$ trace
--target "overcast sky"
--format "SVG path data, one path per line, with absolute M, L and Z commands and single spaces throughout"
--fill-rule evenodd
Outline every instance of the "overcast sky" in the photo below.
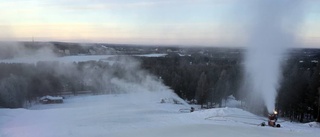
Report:
M 246 28 L 250 21 L 246 5 L 251 0 L 0 0 L 0 40 L 8 40 L 31 41 L 33 36 L 36 41 L 56 41 L 89 42 L 122 43 L 135 44 L 198 45 L 234 45 L 245 42 L 246 36 Z M 295 29 L 294 34 L 301 43 L 305 43 L 313 45 L 320 43 L 320 0 L 305 0 L 303 19 L 300 19 L 299 26 Z M 285 25 L 290 26 L 290 24 Z

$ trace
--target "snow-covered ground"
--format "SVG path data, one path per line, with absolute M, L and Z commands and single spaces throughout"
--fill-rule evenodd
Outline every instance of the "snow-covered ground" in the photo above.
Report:
M 135 56 L 148 57 L 164 57 L 168 54 L 162 54 L 158 53 L 160 54 L 146 54 L 136 55 L 132 55 Z
M 320 128 L 315 126 L 311 127 L 307 124 L 292 123 L 284 121 L 280 119 L 282 128 L 262 127 L 258 125 L 267 119 L 237 108 L 218 108 L 214 109 L 200 110 L 190 113 L 182 113 L 178 111 L 181 109 L 188 109 L 190 106 L 180 104 L 164 103 L 160 103 L 162 98 L 168 98 L 168 94 L 154 93 L 138 93 L 111 95 L 97 95 L 77 96 L 67 97 L 62 104 L 49 104 L 45 105 L 39 104 L 34 106 L 29 109 L 0 109 L 0 137 L 130 137 L 193 137 L 197 136 L 202 137 L 211 137 L 215 136 L 230 137 L 273 137 L 277 136 L 286 137 L 318 137 Z
M 67 63 L 89 61 L 98 61 L 100 60 L 110 62 L 112 63 L 114 61 L 109 61 L 108 58 L 118 56 L 131 56 L 150 57 L 163 57 L 167 55 L 168 54 L 141 54 L 139 55 L 75 55 L 59 57 L 53 56 L 33 56 L 35 55 L 29 56 L 18 57 L 11 59 L 0 59 L 0 63 L 36 63 L 39 61 L 55 61 Z

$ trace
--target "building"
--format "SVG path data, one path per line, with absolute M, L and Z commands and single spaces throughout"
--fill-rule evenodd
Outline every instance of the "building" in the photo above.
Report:
M 59 103 L 63 103 L 63 97 L 55 97 L 47 95 L 48 96 L 44 96 L 40 98 L 40 102 L 44 104 L 50 104 Z

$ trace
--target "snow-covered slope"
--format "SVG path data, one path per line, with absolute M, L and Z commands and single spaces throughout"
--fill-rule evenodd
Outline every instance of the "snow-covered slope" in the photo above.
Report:
M 188 109 L 189 106 L 180 104 L 160 103 L 161 98 L 169 98 L 165 94 L 157 93 L 135 93 L 133 94 L 103 95 L 95 96 L 79 96 L 66 98 L 63 104 L 36 105 L 29 109 L 0 109 L 0 137 L 95 137 L 114 137 L 137 136 L 153 137 L 176 136 L 189 137 L 199 136 L 203 137 L 210 136 L 223 136 L 228 137 L 241 136 L 246 137 L 269 136 L 288 136 L 293 137 L 298 136 L 302 136 L 306 137 L 310 136 L 317 137 L 320 129 L 297 123 L 282 122 L 283 128 L 261 127 L 257 125 L 265 119 L 240 109 L 234 108 L 221 108 L 205 110 L 199 110 L 192 113 L 180 113 L 179 109 Z

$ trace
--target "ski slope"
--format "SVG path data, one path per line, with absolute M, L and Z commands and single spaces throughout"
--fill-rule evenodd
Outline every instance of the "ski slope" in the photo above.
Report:
M 182 113 L 178 111 L 181 109 L 188 109 L 190 106 L 180 104 L 164 103 L 160 103 L 161 98 L 168 98 L 167 94 L 157 93 L 133 93 L 131 94 L 105 95 L 92 95 L 67 97 L 62 104 L 49 104 L 45 105 L 39 104 L 34 106 L 29 109 L 0 109 L 0 137 L 130 137 L 134 136 L 145 137 L 196 137 L 194 136 L 205 137 L 219 136 L 226 137 L 268 137 L 272 136 L 291 137 L 317 137 L 320 130 L 320 127 L 311 127 L 306 124 L 283 122 L 281 124 L 283 128 L 262 127 L 257 125 L 266 119 L 240 109 L 234 108 L 221 108 L 202 110 L 197 109 L 192 113 Z

